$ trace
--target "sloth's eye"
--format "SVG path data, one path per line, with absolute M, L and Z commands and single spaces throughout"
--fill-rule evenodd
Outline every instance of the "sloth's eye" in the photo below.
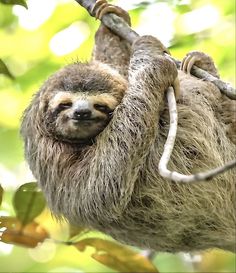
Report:
M 112 111 L 111 110 L 108 106 L 101 104 L 94 104 L 94 108 L 99 111 L 104 113 L 108 113 Z
M 71 107 L 72 106 L 72 102 L 63 102 L 65 103 L 60 103 L 58 106 L 58 108 L 62 110 L 63 109 L 67 109 Z

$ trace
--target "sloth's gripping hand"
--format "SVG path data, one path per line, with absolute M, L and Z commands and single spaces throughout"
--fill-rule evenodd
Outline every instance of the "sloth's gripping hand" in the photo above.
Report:
M 153 77 L 154 77 L 156 82 L 158 83 L 157 90 L 162 91 L 166 91 L 169 86 L 173 86 L 175 93 L 176 97 L 178 97 L 180 92 L 177 68 L 174 62 L 168 57 L 169 51 L 159 40 L 152 36 L 147 35 L 139 38 L 132 44 L 133 57 L 131 60 L 131 67 L 138 70 L 143 69 Z
M 114 13 L 118 16 L 122 18 L 130 25 L 131 25 L 131 23 L 130 18 L 128 13 L 119 7 L 108 3 L 107 2 L 106 0 L 96 0 L 96 2 L 92 10 L 92 14 L 94 14 L 96 19 L 101 19 L 105 14 L 110 13 Z
M 208 72 L 214 76 L 218 78 L 219 78 L 219 75 L 216 67 L 212 58 L 208 55 L 203 52 L 197 51 L 191 51 L 186 55 L 182 61 L 181 66 L 181 70 L 189 75 L 194 64 L 195 65 L 200 68 Z

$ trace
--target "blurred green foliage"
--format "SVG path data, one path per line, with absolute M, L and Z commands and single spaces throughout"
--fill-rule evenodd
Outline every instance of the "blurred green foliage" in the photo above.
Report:
M 39 215 L 44 210 L 45 206 L 45 200 L 42 195 L 42 194 L 39 190 L 36 183 L 32 182 L 21 185 L 17 191 L 14 196 L 13 203 L 14 209 L 16 213 L 17 218 L 25 225 L 29 223 Z
M 27 3 L 23 0 L 0 0 L 0 4 L 1 3 L 8 5 L 20 5 L 25 7 L 26 9 L 27 7 Z
M 12 205 L 12 199 L 16 186 L 31 180 L 24 164 L 22 144 L 19 135 L 20 118 L 33 93 L 37 91 L 43 81 L 53 72 L 66 64 L 79 59 L 83 61 L 89 59 L 93 45 L 94 34 L 99 23 L 89 16 L 85 10 L 72 0 L 28 1 L 10 1 L 1 0 L 0 5 L 0 139 L 0 182 L 5 190 L 1 207 L 0 216 L 7 215 L 15 217 L 15 212 Z M 207 0 L 177 0 L 123 1 L 114 1 L 129 10 L 133 23 L 133 29 L 141 30 L 146 34 L 156 34 L 160 39 L 165 38 L 174 58 L 182 59 L 189 50 L 198 50 L 206 52 L 212 56 L 220 72 L 222 79 L 235 85 L 235 1 Z M 78 251 L 75 247 L 59 244 L 47 240 L 35 248 L 31 249 L 0 243 L 0 272 L 115 272 L 91 258 L 95 248 L 89 247 L 83 252 Z M 235 255 L 221 251 L 211 251 L 192 258 L 186 254 L 158 254 L 154 260 L 155 264 L 160 272 L 235 272 Z M 43 229 L 48 231 L 49 235 L 41 230 L 39 241 L 48 237 L 62 241 L 67 239 L 70 233 L 69 226 L 65 223 L 60 225 L 52 219 L 49 212 L 45 210 L 38 216 L 37 208 L 30 216 L 30 220 L 36 217 L 35 221 L 41 224 Z M 16 212 L 24 218 L 27 209 L 22 202 L 28 201 L 20 195 L 14 197 Z M 32 222 L 24 234 L 23 240 L 38 228 L 37 224 Z M 85 233 L 80 238 L 94 237 L 104 239 L 104 235 L 96 233 Z M 10 224 L 14 223 L 16 230 L 21 228 L 18 218 L 11 218 Z M 9 242 L 20 239 L 8 237 Z M 77 230 L 72 233 L 81 235 L 81 231 Z M 15 3 L 21 4 L 14 7 L 8 4 Z M 2 190 L 0 186 L 0 200 L 2 197 Z M 77 49 L 72 47 L 78 43 Z M 25 9 L 27 3 L 28 9 Z

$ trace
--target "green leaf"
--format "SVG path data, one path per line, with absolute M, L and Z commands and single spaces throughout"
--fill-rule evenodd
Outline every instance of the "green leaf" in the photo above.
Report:
M 79 251 L 84 251 L 87 246 L 91 246 L 95 248 L 96 252 L 92 254 L 92 258 L 105 265 L 111 268 L 120 272 L 149 272 L 158 273 L 158 271 L 149 259 L 143 256 L 131 249 L 115 242 L 102 239 L 98 238 L 87 238 L 73 244 Z
M 5 63 L 0 59 L 0 74 L 3 74 L 11 78 L 12 79 L 14 79 L 14 77 L 8 69 Z
M 36 222 L 32 222 L 24 226 L 22 224 L 18 219 L 14 217 L 0 216 L 0 228 L 4 228 L 2 232 L 0 234 L 0 241 L 4 242 L 5 243 L 14 244 L 26 247 L 30 247 L 31 248 L 35 247 L 39 244 L 37 243 L 43 242 L 46 238 L 50 238 L 46 230 L 38 224 Z
M 192 10 L 190 6 L 191 5 L 186 5 L 188 4 L 184 5 L 176 5 L 175 8 L 176 12 L 182 14 L 189 12 Z
M 1 3 L 8 5 L 19 5 L 23 6 L 27 9 L 28 9 L 27 2 L 26 4 L 25 0 L 0 0 L 0 4 Z
M 43 195 L 41 191 L 37 186 L 37 183 L 33 182 L 29 183 L 27 183 L 21 186 L 15 193 L 13 200 L 13 204 L 17 217 L 22 223 L 24 225 L 30 222 L 35 218 L 42 212 L 45 207 L 45 200 Z
M 0 184 L 0 207 L 2 202 L 3 192 L 4 192 L 2 186 Z

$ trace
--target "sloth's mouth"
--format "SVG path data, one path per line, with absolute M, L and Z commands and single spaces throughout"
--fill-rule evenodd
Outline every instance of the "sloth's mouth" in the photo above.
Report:
M 95 123 L 95 119 L 72 119 L 74 125 L 78 126 L 81 125 L 92 125 L 90 124 Z
M 91 121 L 97 120 L 94 118 L 73 118 L 71 119 L 75 122 Z
M 72 118 L 74 124 L 77 125 L 88 125 L 94 123 L 101 123 L 101 122 L 103 123 L 107 121 L 108 121 L 108 119 L 99 117 L 95 118 L 75 118 L 77 119 Z

